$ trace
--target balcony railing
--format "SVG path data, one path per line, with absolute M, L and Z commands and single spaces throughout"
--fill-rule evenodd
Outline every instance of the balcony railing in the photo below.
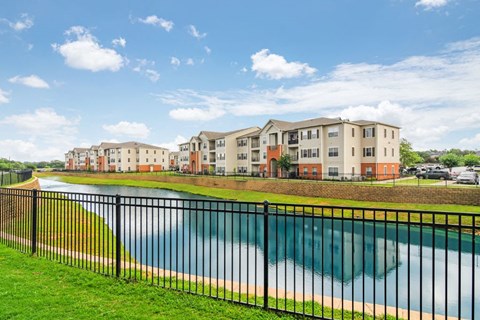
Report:
M 294 144 L 298 144 L 298 138 L 294 139 L 289 139 L 288 142 L 289 145 Z

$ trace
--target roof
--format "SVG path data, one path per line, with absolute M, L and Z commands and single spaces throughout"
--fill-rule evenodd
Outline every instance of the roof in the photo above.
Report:
M 242 138 L 247 138 L 252 137 L 259 136 L 259 135 L 261 131 L 261 129 L 259 129 L 255 131 L 244 135 L 242 135 L 238 137 L 237 138 L 237 139 Z
M 145 148 L 158 149 L 162 149 L 166 150 L 168 149 L 157 146 L 138 142 L 134 141 L 128 141 L 130 142 L 114 143 L 106 142 L 102 142 L 98 148 L 106 149 L 121 148 Z
M 203 134 L 207 137 L 208 140 L 214 140 L 224 138 L 230 135 L 238 133 L 249 129 L 257 128 L 259 127 L 247 127 L 249 128 L 244 128 L 227 132 L 220 132 L 206 131 L 202 131 L 199 133 L 199 137 L 202 133 Z
M 380 124 L 378 125 L 383 125 L 400 129 L 400 127 L 393 125 L 380 122 L 365 120 L 359 120 L 355 121 L 352 121 L 350 122 L 361 126 L 370 125 L 375 125 Z

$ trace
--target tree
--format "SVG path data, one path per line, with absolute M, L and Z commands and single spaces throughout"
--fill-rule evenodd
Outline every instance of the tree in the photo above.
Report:
M 463 156 L 463 161 L 466 167 L 467 166 L 471 166 L 479 165 L 480 163 L 480 157 L 475 154 L 471 153 L 469 154 L 465 154 L 467 155 Z
M 459 156 L 459 155 L 452 153 L 448 153 L 444 155 L 443 155 L 440 157 L 439 158 L 440 163 L 442 164 L 448 168 L 450 168 L 458 166 L 461 164 L 462 157 Z
M 414 165 L 423 161 L 423 159 L 417 152 L 413 151 L 412 147 L 410 141 L 409 143 L 406 139 L 402 139 L 400 143 L 400 161 L 403 167 L 410 167 Z
M 291 167 L 291 158 L 289 154 L 282 154 L 279 159 L 278 161 L 278 165 L 279 165 L 282 171 L 282 177 L 286 171 L 288 173 Z

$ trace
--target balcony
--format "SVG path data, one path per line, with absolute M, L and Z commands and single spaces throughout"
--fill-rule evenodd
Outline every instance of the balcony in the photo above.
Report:
M 273 151 L 277 150 L 278 149 L 278 145 L 270 145 L 269 147 L 268 145 L 268 150 Z
M 297 144 L 298 144 L 298 138 L 294 139 L 289 139 L 288 141 L 288 145 Z
M 294 162 L 298 161 L 298 155 L 290 155 L 290 159 L 293 163 Z
M 252 157 L 252 160 L 250 161 L 255 162 L 259 162 L 260 161 L 260 157 L 258 156 L 256 157 Z

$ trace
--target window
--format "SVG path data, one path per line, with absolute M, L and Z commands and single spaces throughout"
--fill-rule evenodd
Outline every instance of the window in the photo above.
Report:
M 266 137 L 263 137 L 262 141 L 262 145 L 263 143 L 265 145 L 267 141 L 266 142 Z
M 329 139 L 331 137 L 338 137 L 339 133 L 339 128 L 338 126 L 336 127 L 329 127 L 328 130 L 328 135 Z
M 396 149 L 392 148 L 392 152 L 390 153 L 392 153 L 392 157 L 396 156 L 395 155 L 394 149 L 395 150 Z
M 149 162 L 148 158 L 146 158 L 146 162 Z
M 395 175 L 395 167 L 393 164 L 391 167 L 391 173 L 394 177 Z
M 366 167 L 366 174 L 367 176 L 371 176 L 372 174 L 372 167 Z
M 312 170 L 312 174 L 313 176 L 317 176 L 317 167 L 313 167 Z
M 130 158 L 129 159 L 128 157 L 127 162 L 130 162 Z
M 388 175 L 387 174 L 387 167 L 385 164 L 384 169 L 384 176 Z
M 207 159 L 207 155 L 203 155 L 203 160 L 206 161 Z
M 396 131 L 392 130 L 392 139 L 396 138 L 395 137 L 395 132 Z
M 313 148 L 312 151 L 312 156 L 313 158 L 317 158 L 319 155 L 319 148 Z
M 156 154 L 156 150 L 154 150 L 154 154 Z
M 387 138 L 387 129 L 384 129 L 384 138 Z
M 352 128 L 351 132 L 352 130 L 352 137 L 355 137 L 355 128 Z
M 316 139 L 319 138 L 319 131 L 317 128 L 316 130 L 312 130 L 312 134 L 311 137 L 312 139 Z
M 128 154 L 130 154 L 131 150 L 129 148 L 128 150 Z
M 164 155 L 164 151 L 162 151 L 162 155 Z
M 356 156 L 355 155 L 355 149 L 356 148 L 352 147 L 352 157 Z
M 339 175 L 338 168 L 339 167 L 328 167 L 328 176 L 333 177 L 335 177 Z
M 328 156 L 331 157 L 338 157 L 338 147 L 332 147 L 328 149 Z
M 308 153 L 307 149 L 302 149 L 301 152 L 302 158 L 307 158 L 308 154 Z
M 150 153 L 149 152 L 149 150 L 146 150 L 146 154 Z
M 352 170 L 351 173 L 352 171 L 352 176 L 356 175 L 355 174 L 355 168 L 356 167 L 352 166 Z
M 364 128 L 363 131 L 363 136 L 364 138 L 368 138 L 375 137 L 375 128 L 371 127 L 372 128 Z
M 306 140 L 307 138 L 307 131 L 301 131 L 301 140 Z
M 206 149 L 207 148 L 207 144 L 205 143 L 203 143 L 203 149 Z
M 387 149 L 385 146 L 384 151 L 384 155 L 386 158 L 387 154 Z
M 373 147 L 366 147 L 368 148 L 363 148 L 363 156 L 366 157 L 374 157 L 375 155 L 375 148 Z
M 263 152 L 263 159 L 266 159 L 266 152 Z
M 304 167 L 303 170 L 303 174 L 304 176 L 308 175 L 308 167 Z

